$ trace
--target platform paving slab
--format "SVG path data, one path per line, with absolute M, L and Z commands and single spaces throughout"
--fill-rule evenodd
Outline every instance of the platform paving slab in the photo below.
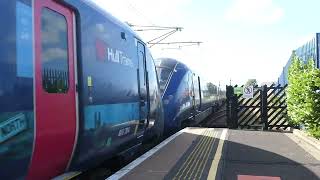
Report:
M 320 180 L 320 162 L 290 139 L 286 134 L 276 132 L 254 131 L 233 130 L 229 130 L 228 141 L 227 139 L 223 153 L 221 166 L 223 166 L 218 179 L 233 180 L 237 180 L 239 176 L 243 175 L 252 176 L 262 176 L 278 178 L 278 177 L 282 180 Z
M 164 179 L 165 177 L 181 158 L 191 145 L 197 141 L 198 136 L 204 132 L 206 128 L 190 128 L 190 130 L 181 134 L 171 141 L 165 146 L 159 150 L 152 156 L 147 159 L 142 163 L 140 164 L 127 174 L 120 179 L 127 180 L 137 180 L 146 179 L 151 180 Z
M 141 163 L 135 166 L 120 178 L 133 180 L 140 179 L 156 180 L 161 179 L 196 179 L 203 180 L 207 179 L 230 180 L 291 180 L 320 180 L 320 162 L 312 155 L 290 138 L 292 134 L 276 132 L 238 130 L 226 130 L 215 128 L 190 128 L 186 131 L 182 132 L 165 145 L 150 156 L 142 155 L 148 157 Z M 226 136 L 222 135 L 223 131 L 227 131 Z M 227 138 L 224 141 L 220 139 L 223 136 Z

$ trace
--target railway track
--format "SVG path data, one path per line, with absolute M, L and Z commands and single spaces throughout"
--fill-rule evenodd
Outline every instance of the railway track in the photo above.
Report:
M 151 141 L 146 143 L 142 145 L 137 154 L 136 154 L 132 156 L 128 159 L 121 159 L 123 158 L 113 159 L 108 161 L 93 169 L 83 173 L 80 175 L 72 179 L 79 180 L 104 180 L 134 160 L 144 154 L 165 139 L 160 140 L 162 141 Z
M 202 127 L 208 127 L 212 128 L 213 127 L 217 127 L 222 128 L 227 127 L 227 122 L 226 107 L 224 104 L 218 111 L 213 113 L 203 121 L 201 122 L 199 126 Z

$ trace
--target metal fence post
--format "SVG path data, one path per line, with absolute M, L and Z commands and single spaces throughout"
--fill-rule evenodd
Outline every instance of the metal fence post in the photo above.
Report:
M 267 85 L 264 85 L 261 90 L 261 122 L 264 123 L 264 130 L 268 130 L 269 125 L 268 120 L 268 115 L 267 98 L 268 89 Z
M 231 108 L 232 112 L 232 128 L 236 128 L 234 129 L 238 128 L 238 99 L 237 95 L 233 94 L 232 99 L 232 110 Z
M 234 93 L 234 87 L 232 86 L 226 86 L 226 90 L 227 102 L 226 107 L 227 105 L 227 122 L 228 128 L 236 128 L 238 127 L 237 118 L 237 101 L 237 97 Z
M 226 106 L 227 122 L 227 127 L 230 128 L 231 128 L 230 124 L 231 120 L 231 101 L 232 103 L 231 98 L 231 86 L 228 86 L 227 84 L 226 89 L 226 98 L 227 98 L 226 102 Z

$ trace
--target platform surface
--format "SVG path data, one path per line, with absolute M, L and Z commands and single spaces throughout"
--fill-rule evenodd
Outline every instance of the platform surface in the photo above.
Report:
M 211 180 L 215 179 L 228 180 L 280 180 L 320 180 L 320 162 L 289 138 L 288 134 L 275 132 L 254 131 L 232 130 L 213 128 L 186 128 L 166 140 L 107 179 L 141 180 L 142 179 L 154 180 L 163 179 L 188 179 Z
M 258 131 L 230 130 L 228 132 L 228 139 L 224 150 L 222 171 L 220 179 L 233 180 L 239 179 L 239 175 L 256 176 L 266 176 L 270 179 L 279 178 L 282 180 L 320 180 L 320 162 L 289 138 L 288 136 L 294 136 L 290 133 Z M 257 177 L 249 177 L 248 180 L 255 178 L 261 180 Z M 266 177 L 264 180 L 268 180 Z

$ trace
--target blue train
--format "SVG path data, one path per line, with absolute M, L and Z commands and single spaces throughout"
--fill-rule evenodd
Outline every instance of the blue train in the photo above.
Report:
M 210 113 L 215 102 L 212 95 L 206 89 L 206 84 L 183 64 L 168 60 L 168 68 L 173 71 L 167 74 L 158 67 L 160 80 L 160 90 L 155 63 L 146 45 L 137 34 L 128 27 L 109 14 L 103 11 L 89 1 L 81 0 L 0 0 L 0 22 L 5 25 L 0 30 L 0 170 L 0 179 L 50 179 L 69 172 L 78 172 L 85 171 L 117 156 L 128 156 L 135 152 L 145 141 L 159 139 L 167 132 L 164 128 L 169 127 L 171 133 L 192 121 L 198 122 Z
M 198 124 L 214 111 L 217 110 L 224 100 L 224 96 L 220 92 L 219 87 L 207 81 L 196 74 L 184 64 L 174 59 L 168 58 L 161 58 L 156 60 L 157 71 L 158 75 L 164 110 L 165 128 L 165 134 L 168 135 L 186 126 Z
M 0 0 L 0 22 L 5 25 L 0 30 L 0 161 L 0 179 L 49 179 L 70 171 L 83 171 L 93 167 L 102 162 L 115 156 L 124 156 L 133 152 L 148 138 L 157 138 L 162 136 L 163 130 L 163 112 L 160 92 L 158 86 L 156 71 L 153 59 L 144 42 L 130 28 L 88 1 L 70 0 Z

